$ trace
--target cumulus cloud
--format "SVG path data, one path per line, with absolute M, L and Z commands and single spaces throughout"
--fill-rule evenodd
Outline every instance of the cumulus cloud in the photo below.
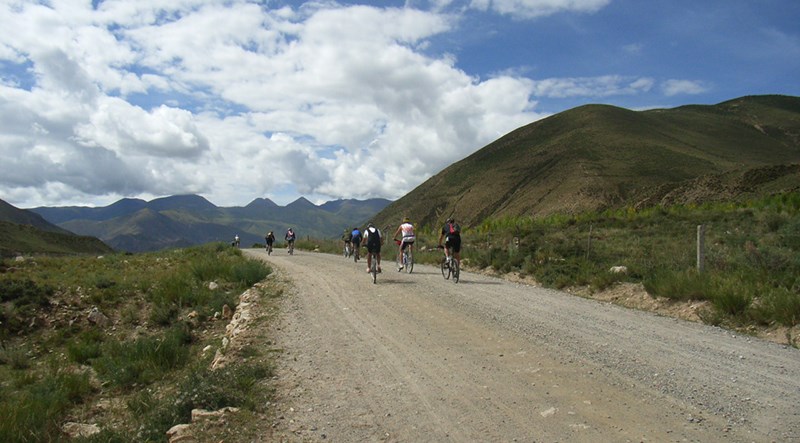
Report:
M 708 87 L 703 82 L 699 81 L 690 80 L 668 79 L 661 86 L 665 95 L 667 96 L 700 94 L 707 91 Z
M 435 1 L 433 10 L 356 5 L 346 6 L 333 2 L 310 2 L 297 7 L 270 8 L 270 2 L 187 0 L 166 1 L 122 1 L 91 3 L 21 1 L 0 6 L 0 61 L 22 76 L 0 80 L 0 186 L 6 198 L 29 204 L 84 204 L 122 197 L 200 193 L 220 205 L 245 204 L 257 197 L 273 197 L 283 190 L 326 198 L 400 197 L 436 172 L 514 129 L 547 115 L 537 110 L 538 97 L 605 97 L 650 91 L 655 81 L 646 77 L 619 76 L 531 79 L 512 72 L 481 78 L 459 69 L 456 55 L 431 50 L 431 41 L 457 31 L 460 19 L 451 11 L 463 7 L 533 18 L 562 11 L 596 12 L 610 0 L 511 0 Z M 667 83 L 664 92 L 687 91 L 687 84 Z

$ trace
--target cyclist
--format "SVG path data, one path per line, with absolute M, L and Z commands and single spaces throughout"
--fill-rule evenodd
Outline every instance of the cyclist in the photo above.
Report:
M 393 237 L 398 244 L 398 271 L 401 271 L 404 267 L 402 259 L 402 252 L 408 247 L 410 252 L 413 252 L 413 246 L 415 239 L 414 227 L 409 218 L 405 217 L 401 225 L 397 229 Z M 397 240 L 398 235 L 402 235 L 401 240 Z
M 367 259 L 367 272 L 370 273 L 371 267 L 372 253 L 376 253 L 377 265 L 377 272 L 381 273 L 381 246 L 384 241 L 380 230 L 370 222 L 367 226 L 364 235 L 366 241 L 365 244 L 368 252 Z
M 444 247 L 448 256 L 455 257 L 460 262 L 461 239 L 460 234 L 460 227 L 456 222 L 454 218 L 450 217 L 446 222 L 441 231 L 438 241 L 438 244 L 441 248 L 443 237 L 445 241 Z
M 269 231 L 267 235 L 265 237 L 266 247 L 267 251 L 271 253 L 272 252 L 273 244 L 275 240 L 275 237 L 273 231 Z
M 233 246 L 238 248 L 240 245 L 240 239 L 237 233 L 234 238 L 234 240 L 232 244 Z
M 296 237 L 296 235 L 292 228 L 289 228 L 286 233 L 285 236 L 285 241 L 287 241 L 287 245 L 289 252 L 293 251 Z
M 352 238 L 353 236 L 351 231 L 346 229 L 343 234 L 342 239 L 344 243 L 345 252 L 348 257 L 352 250 Z
M 360 230 L 356 227 L 354 227 L 351 232 L 351 239 L 353 250 L 355 255 L 354 257 L 354 261 L 358 261 L 359 257 L 359 249 L 361 245 L 362 239 L 362 234 Z

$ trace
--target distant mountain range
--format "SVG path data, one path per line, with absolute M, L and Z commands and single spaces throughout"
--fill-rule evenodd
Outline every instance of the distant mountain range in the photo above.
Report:
M 419 224 L 440 224 L 451 214 L 466 225 L 476 225 L 490 217 L 517 216 L 543 216 L 556 213 L 576 213 L 616 208 L 725 201 L 800 190 L 800 97 L 770 95 L 744 97 L 711 106 L 692 105 L 669 109 L 635 111 L 604 105 L 581 106 L 519 128 L 442 171 L 387 207 L 373 218 L 383 227 L 406 215 Z
M 363 223 L 391 202 L 384 199 L 331 201 L 318 206 L 303 198 L 281 207 L 268 199 L 259 198 L 244 207 L 218 207 L 201 196 L 193 195 L 180 195 L 156 199 L 148 202 L 140 199 L 123 199 L 105 207 L 40 207 L 29 210 L 63 229 L 81 235 L 97 237 L 118 251 L 139 252 L 195 245 L 216 241 L 231 242 L 236 234 L 240 237 L 242 245 L 250 246 L 255 243 L 264 243 L 264 236 L 271 229 L 281 241 L 286 230 L 291 226 L 300 237 L 327 238 L 339 236 L 344 230 Z

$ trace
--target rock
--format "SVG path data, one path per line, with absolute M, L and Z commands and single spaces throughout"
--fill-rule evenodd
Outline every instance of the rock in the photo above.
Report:
M 71 422 L 67 422 L 62 426 L 62 431 L 70 437 L 68 438 L 85 438 L 100 433 L 101 429 L 95 424 L 87 424 Z
M 166 433 L 169 443 L 190 442 L 197 441 L 190 431 L 191 425 L 187 424 L 181 424 L 171 427 Z
M 233 313 L 230 307 L 226 304 L 224 304 L 222 308 L 222 318 L 225 320 L 229 320 L 233 317 Z
M 193 409 L 191 412 L 191 419 L 193 423 L 201 420 L 218 419 L 223 417 L 227 413 L 234 413 L 239 411 L 239 408 L 233 407 L 226 407 L 216 411 L 211 411 L 200 409 Z
M 614 266 L 609 269 L 609 273 L 610 272 L 614 274 L 618 274 L 622 273 L 623 274 L 627 274 L 628 270 L 629 269 L 625 266 Z
M 218 289 L 219 285 L 215 282 L 211 281 L 208 285 L 209 290 L 213 290 L 211 291 Z
M 102 327 L 108 326 L 111 322 L 109 318 L 104 314 L 96 307 L 94 307 L 89 314 L 87 320 L 91 323 L 97 326 Z

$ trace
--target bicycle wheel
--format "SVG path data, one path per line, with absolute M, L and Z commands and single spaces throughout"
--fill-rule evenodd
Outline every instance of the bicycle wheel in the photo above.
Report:
M 406 253 L 404 258 L 405 264 L 405 268 L 407 273 L 411 273 L 413 269 L 413 255 L 409 252 L 407 253 Z
M 376 254 L 372 254 L 371 257 L 371 268 L 370 268 L 372 276 L 373 282 L 373 284 L 376 284 L 377 278 L 377 258 Z
M 446 280 L 450 278 L 450 269 L 446 264 L 446 260 L 444 257 L 440 263 L 442 275 Z
M 354 250 L 353 257 L 354 255 L 354 262 L 357 263 L 359 259 L 360 253 L 359 254 L 359 249 L 357 246 Z
M 453 258 L 451 262 L 451 269 L 453 280 L 454 283 L 458 283 L 460 275 L 460 265 L 458 260 L 454 258 Z

